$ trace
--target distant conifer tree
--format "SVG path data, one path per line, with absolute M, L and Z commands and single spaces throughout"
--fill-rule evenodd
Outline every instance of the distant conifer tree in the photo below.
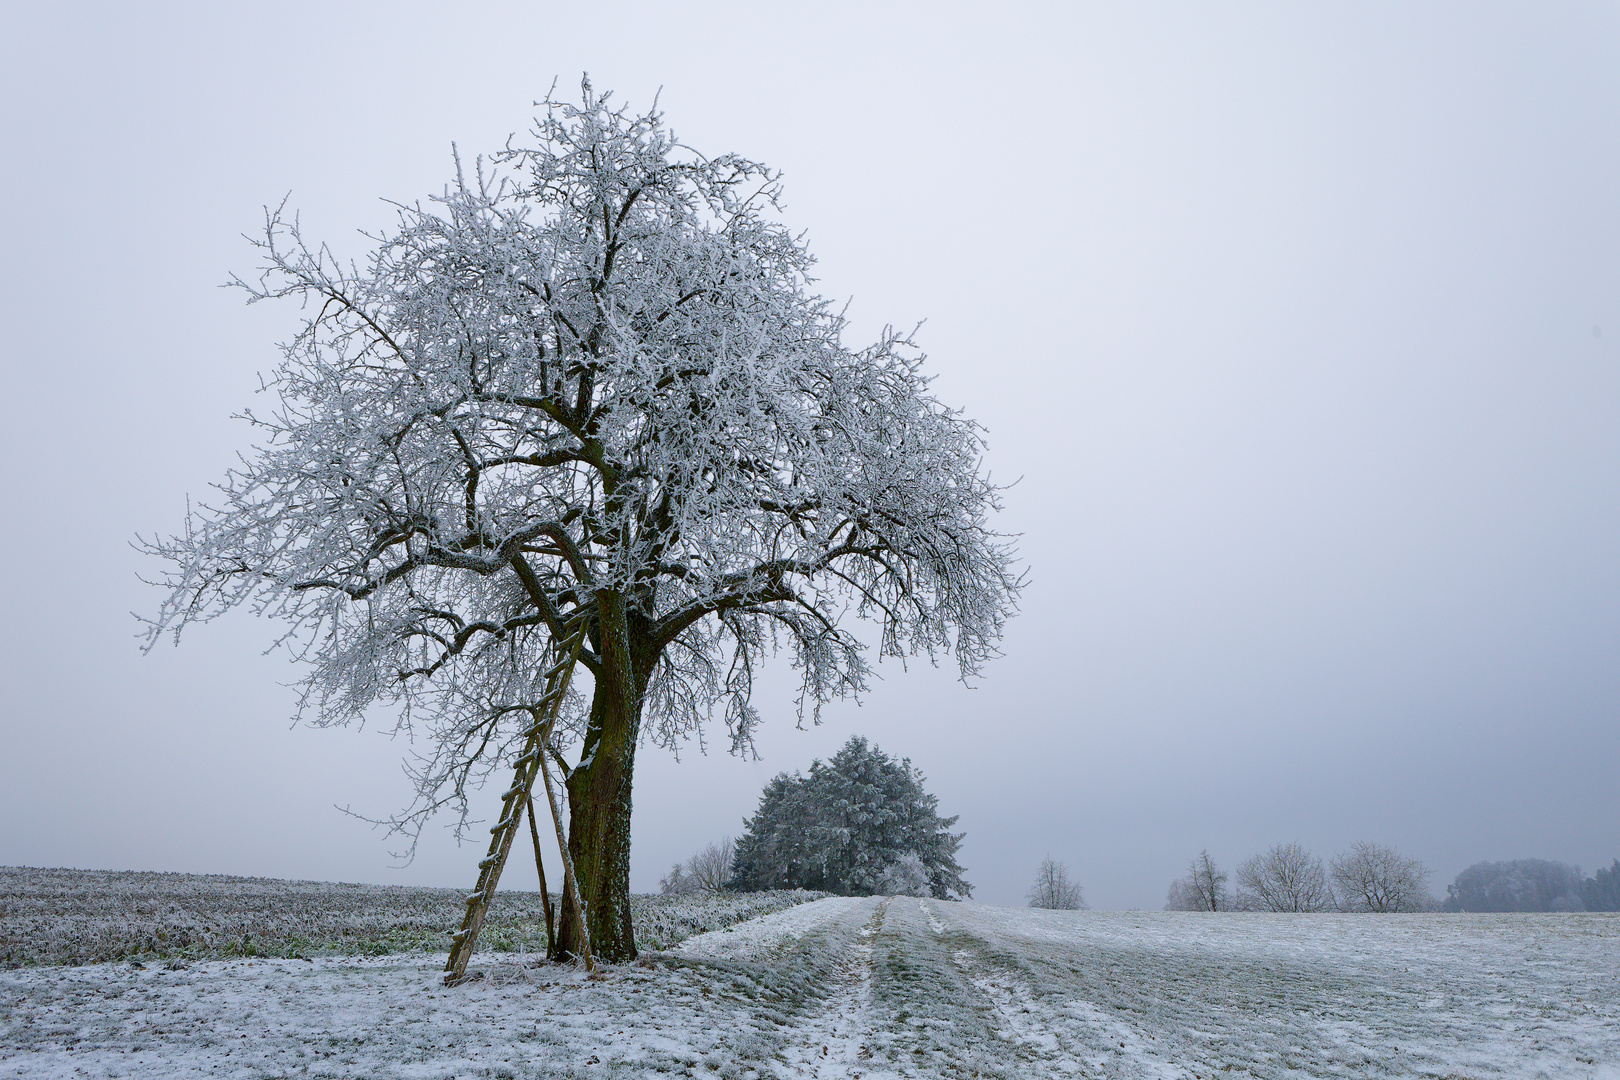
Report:
M 748 891 L 779 888 L 817 889 L 844 895 L 911 892 L 941 899 L 965 898 L 972 891 L 954 857 L 965 834 L 950 832 L 958 817 L 942 818 L 937 814 L 937 798 L 923 790 L 923 776 L 907 759 L 895 760 L 863 738 L 853 737 L 827 762 L 813 761 L 808 776 L 780 774 L 765 786 L 756 814 L 746 822 L 746 833 L 738 840 L 730 888 Z

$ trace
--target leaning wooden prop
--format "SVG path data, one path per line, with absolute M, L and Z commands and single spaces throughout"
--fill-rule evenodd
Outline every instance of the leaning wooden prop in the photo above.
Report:
M 501 874 L 522 821 L 525 807 L 530 810 L 531 828 L 547 925 L 548 948 L 554 940 L 549 901 L 546 892 L 538 831 L 533 822 L 533 788 L 537 776 L 541 778 L 554 825 L 564 873 L 563 903 L 571 904 L 580 928 L 580 958 L 587 970 L 594 970 L 584 906 L 580 899 L 561 817 L 545 757 L 553 730 L 568 689 L 588 623 L 583 617 L 567 640 L 556 644 L 557 661 L 545 672 L 545 692 L 532 711 L 533 720 L 516 765 L 513 783 L 503 795 L 502 818 L 493 826 L 489 852 L 479 865 L 479 877 L 473 892 L 467 895 L 464 920 L 454 936 L 444 979 L 446 986 L 461 983 Z

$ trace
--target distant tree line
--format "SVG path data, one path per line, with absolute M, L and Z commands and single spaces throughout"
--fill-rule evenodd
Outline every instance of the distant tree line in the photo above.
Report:
M 1428 868 L 1385 845 L 1361 842 L 1334 856 L 1326 866 L 1296 841 L 1277 845 L 1238 864 L 1235 873 L 1236 890 L 1228 891 L 1229 877 L 1204 850 L 1189 863 L 1188 873 L 1170 884 L 1165 910 L 1309 912 L 1406 912 L 1434 910 L 1435 902 L 1427 890 Z
M 1591 878 L 1583 878 L 1578 867 L 1555 861 L 1531 858 L 1499 862 L 1482 861 L 1464 869 L 1447 889 L 1448 895 L 1440 909 L 1455 912 L 1517 912 L 1620 911 L 1620 859 L 1614 860 L 1610 868 L 1598 870 Z
M 1335 856 L 1326 865 L 1297 842 L 1280 844 L 1239 864 L 1230 878 L 1204 850 L 1189 863 L 1187 874 L 1171 882 L 1165 910 L 1314 912 L 1319 911 L 1364 912 L 1547 912 L 1620 911 L 1620 860 L 1584 879 L 1576 866 L 1554 861 L 1534 859 L 1478 863 L 1462 871 L 1448 888 L 1445 901 L 1437 901 L 1426 887 L 1431 872 L 1418 861 L 1404 857 L 1391 846 L 1362 842 Z

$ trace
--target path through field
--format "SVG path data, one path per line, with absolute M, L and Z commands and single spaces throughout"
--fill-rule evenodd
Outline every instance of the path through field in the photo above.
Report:
M 554 966 L 533 967 L 514 957 L 479 957 L 484 979 L 450 990 L 437 985 L 442 956 L 205 961 L 181 970 L 118 964 L 0 972 L 0 1076 L 614 1077 L 684 1075 L 742 1078 L 1033 1077 L 1620 1077 L 1620 916 L 1297 916 L 1042 912 L 902 898 L 834 899 L 804 905 L 685 942 L 680 948 L 590 979 Z

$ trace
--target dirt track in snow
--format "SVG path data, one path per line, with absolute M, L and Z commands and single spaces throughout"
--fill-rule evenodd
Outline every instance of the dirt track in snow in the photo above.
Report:
M 618 1077 L 672 1075 L 746 1077 L 1180 1077 L 1241 1076 L 1620 1077 L 1620 916 L 1301 916 L 1038 912 L 905 898 L 828 899 L 689 940 L 678 949 L 591 979 L 554 966 L 534 968 L 512 957 L 480 957 L 485 978 L 452 990 L 438 986 L 439 957 L 204 962 L 176 971 L 123 964 L 0 972 L 0 1076 Z

